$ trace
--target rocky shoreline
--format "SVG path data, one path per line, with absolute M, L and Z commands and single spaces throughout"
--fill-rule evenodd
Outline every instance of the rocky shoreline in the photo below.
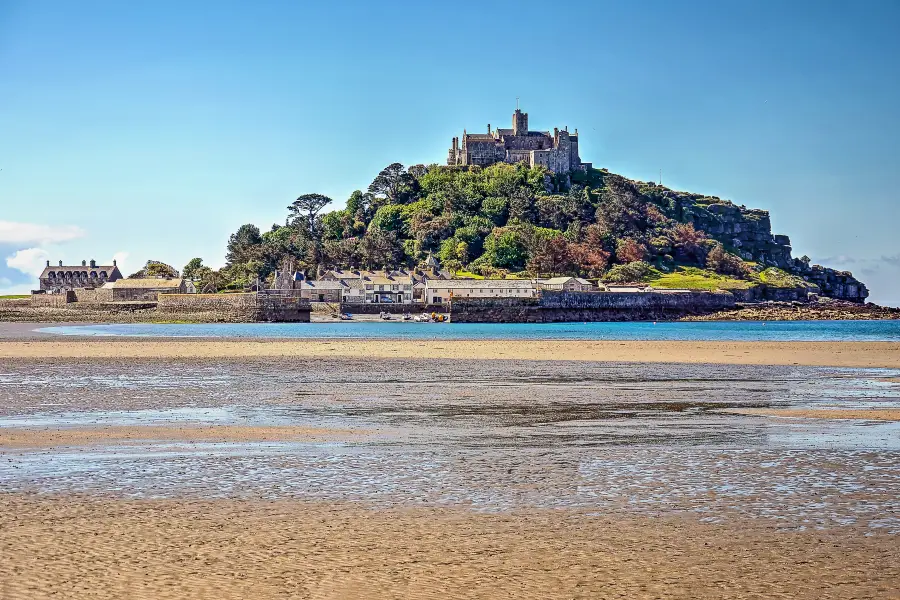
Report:
M 1 300 L 0 305 L 0 322 L 43 323 L 236 323 L 248 321 L 217 311 L 202 311 L 174 314 L 146 308 L 130 310 L 107 310 L 86 306 L 73 308 L 34 307 L 26 300 Z M 738 303 L 735 308 L 729 308 L 696 315 L 685 316 L 676 320 L 682 321 L 790 321 L 813 320 L 889 320 L 900 319 L 900 308 L 884 307 L 869 303 L 864 304 L 826 299 L 811 303 L 791 302 Z M 334 321 L 329 315 L 319 314 L 312 321 Z M 378 320 L 378 315 L 370 315 L 368 319 L 356 317 L 356 320 Z
M 803 321 L 826 320 L 891 320 L 900 319 L 900 308 L 884 307 L 870 303 L 862 304 L 821 298 L 818 302 L 803 303 L 799 302 L 774 302 L 738 304 L 735 308 L 722 310 L 702 315 L 685 316 L 681 321 Z

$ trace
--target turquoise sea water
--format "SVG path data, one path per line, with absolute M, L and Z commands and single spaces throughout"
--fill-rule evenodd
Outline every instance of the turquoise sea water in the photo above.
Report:
M 194 337 L 271 339 L 278 338 L 313 339 L 357 338 L 380 339 L 477 339 L 539 340 L 552 339 L 579 340 L 662 340 L 797 341 L 900 341 L 900 321 L 793 321 L 789 322 L 658 322 L 515 324 L 435 324 L 403 322 L 274 323 L 212 324 L 131 324 L 43 327 L 39 332 L 67 335 L 94 336 Z

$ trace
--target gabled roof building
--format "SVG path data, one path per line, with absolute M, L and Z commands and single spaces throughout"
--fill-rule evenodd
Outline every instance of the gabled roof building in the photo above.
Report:
M 116 281 L 123 278 L 114 259 L 111 265 L 98 265 L 94 259 L 87 261 L 82 261 L 81 265 L 71 266 L 59 261 L 58 266 L 51 266 L 50 261 L 46 262 L 45 268 L 39 277 L 39 289 L 46 293 L 59 293 L 73 290 L 77 288 L 98 288 L 109 282 Z

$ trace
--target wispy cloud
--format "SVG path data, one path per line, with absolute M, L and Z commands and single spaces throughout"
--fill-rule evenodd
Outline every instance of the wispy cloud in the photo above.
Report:
M 10 268 L 15 269 L 23 273 L 36 276 L 40 274 L 46 264 L 49 254 L 46 250 L 39 248 L 27 248 L 29 249 L 18 250 L 11 256 L 6 259 L 6 265 Z
M 890 256 L 883 255 L 880 257 L 858 257 L 843 255 L 819 258 L 813 261 L 814 263 L 832 267 L 849 266 L 856 266 L 862 269 L 871 270 L 885 267 L 900 268 L 900 254 Z
M 900 253 L 892 256 L 882 256 L 880 260 L 882 262 L 895 267 L 900 267 Z
M 87 233 L 82 228 L 72 225 L 63 225 L 59 226 L 30 223 L 25 223 L 0 220 L 0 243 L 11 245 L 30 245 L 34 246 L 48 244 L 64 242 L 84 237 Z

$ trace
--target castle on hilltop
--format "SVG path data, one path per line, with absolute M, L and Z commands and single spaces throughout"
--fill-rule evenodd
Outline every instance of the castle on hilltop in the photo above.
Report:
M 578 132 L 570 134 L 567 127 L 562 131 L 555 127 L 552 134 L 548 131 L 528 131 L 528 115 L 517 108 L 513 114 L 512 129 L 492 129 L 489 123 L 486 134 L 469 134 L 464 130 L 461 147 L 459 137 L 453 137 L 447 160 L 448 165 L 475 165 L 486 166 L 500 162 L 513 163 L 524 162 L 530 166 L 543 166 L 554 173 L 568 173 L 574 170 L 586 170 L 591 168 L 591 163 L 581 163 L 578 147 Z

